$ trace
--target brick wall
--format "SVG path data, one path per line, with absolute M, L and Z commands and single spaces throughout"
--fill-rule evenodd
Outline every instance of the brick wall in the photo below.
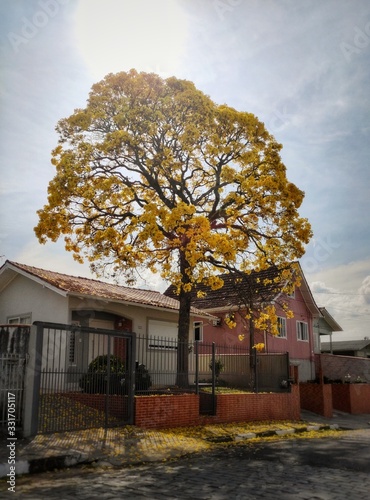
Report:
M 327 418 L 331 418 L 333 414 L 332 389 L 331 384 L 302 383 L 301 382 L 300 386 L 300 404 L 302 409 L 305 409 L 321 415 Z
M 338 410 L 353 414 L 370 414 L 370 384 L 332 384 L 333 400 L 333 407 Z
M 199 417 L 199 396 L 195 394 L 184 394 L 181 395 L 145 396 L 135 397 L 135 425 L 144 428 L 155 428 L 176 427 L 197 425 Z
M 219 423 L 272 420 L 300 420 L 300 405 L 299 386 L 293 384 L 291 393 L 231 394 L 225 394 L 217 395 L 217 414 L 213 416 L 202 416 L 199 412 L 199 395 L 193 394 L 145 396 L 135 396 L 135 425 L 144 428 L 154 428 L 181 427 L 201 425 L 209 423 Z M 70 393 L 63 393 L 63 395 L 75 400 L 82 404 L 105 412 L 105 396 L 100 394 Z M 110 395 L 109 400 L 109 415 L 121 419 L 127 410 L 126 402 L 127 396 Z
M 199 396 L 194 394 L 170 396 L 140 396 L 135 398 L 135 425 L 145 428 L 156 428 L 189 426 L 220 423 L 251 421 L 276 420 L 300 420 L 300 408 L 299 385 L 293 385 L 291 393 L 231 394 L 225 394 L 217 395 L 217 414 L 213 416 L 199 416 Z
M 213 422 L 224 423 L 231 422 L 281 420 L 300 420 L 299 386 L 293 384 L 291 393 L 274 393 L 268 394 L 264 393 L 258 394 L 231 394 L 227 395 L 225 394 L 217 396 L 217 414 Z
M 370 383 L 370 358 L 359 358 L 351 356 L 344 356 L 328 354 L 319 354 L 315 356 L 316 374 L 318 376 L 322 375 L 331 380 L 343 380 L 349 374 L 354 381 L 358 377 L 367 382 Z

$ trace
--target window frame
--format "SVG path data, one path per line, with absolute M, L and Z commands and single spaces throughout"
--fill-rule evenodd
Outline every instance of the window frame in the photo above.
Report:
M 7 320 L 7 324 L 31 324 L 32 318 L 32 317 L 31 313 L 24 313 L 26 314 L 22 314 L 8 317 Z
M 300 341 L 308 342 L 309 340 L 309 336 L 308 323 L 303 321 L 298 321 L 297 319 L 296 324 L 297 340 Z M 303 332 L 301 326 L 305 325 L 303 326 L 305 326 L 303 330 L 304 330 Z
M 203 342 L 203 321 L 194 321 L 193 324 L 193 329 L 194 341 L 198 340 L 199 342 Z M 199 329 L 199 337 L 197 340 L 196 335 L 196 330 Z
M 171 350 L 176 351 L 178 348 L 178 324 L 171 321 L 154 318 L 147 318 L 147 346 L 149 350 Z M 169 332 L 161 334 L 157 334 L 153 333 L 153 329 L 155 330 L 160 327 L 171 330 Z
M 287 339 L 287 320 L 285 317 L 279 316 L 278 317 L 278 329 L 279 333 L 277 336 L 277 338 Z M 279 328 L 280 325 L 285 327 L 283 329 L 284 331 L 282 332 L 282 328 Z

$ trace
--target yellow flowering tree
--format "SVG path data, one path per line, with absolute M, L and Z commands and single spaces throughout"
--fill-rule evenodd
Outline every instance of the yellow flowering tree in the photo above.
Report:
M 40 242 L 55 241 L 63 235 L 66 249 L 79 261 L 86 259 L 97 274 L 122 272 L 132 280 L 134 271 L 144 267 L 156 272 L 177 287 L 180 302 L 178 339 L 188 341 L 190 322 L 191 291 L 196 283 L 204 283 L 214 289 L 222 287 L 222 281 L 214 275 L 221 269 L 237 268 L 244 271 L 293 260 L 301 256 L 312 232 L 307 220 L 298 215 L 304 193 L 288 180 L 279 154 L 281 147 L 253 114 L 239 111 L 225 105 L 217 105 L 190 82 L 172 77 L 164 80 L 157 75 L 132 71 L 109 75 L 93 86 L 86 105 L 58 123 L 59 143 L 51 155 L 56 174 L 49 184 L 47 204 L 38 212 L 39 221 L 35 231 Z M 188 349 L 178 349 L 178 384 L 187 384 Z

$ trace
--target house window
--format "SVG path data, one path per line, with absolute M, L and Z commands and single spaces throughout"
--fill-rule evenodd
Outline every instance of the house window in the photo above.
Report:
M 285 338 L 287 337 L 287 333 L 286 318 L 282 317 L 278 317 L 277 325 L 279 334 L 278 335 L 279 338 Z
M 175 323 L 165 321 L 150 319 L 148 321 L 148 347 L 152 349 L 175 350 L 177 349 L 178 325 Z
M 31 322 L 31 315 L 29 314 L 25 314 L 23 315 L 22 315 L 15 317 L 8 318 L 8 324 L 30 324 Z
M 194 329 L 194 340 L 197 341 L 203 341 L 203 322 L 197 321 L 193 323 Z
M 308 324 L 304 322 L 297 321 L 297 339 L 300 340 L 304 341 L 308 341 Z

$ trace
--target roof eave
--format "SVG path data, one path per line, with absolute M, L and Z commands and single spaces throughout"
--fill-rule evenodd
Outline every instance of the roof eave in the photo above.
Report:
M 2 272 L 7 269 L 12 271 L 16 274 L 21 275 L 31 280 L 45 288 L 47 288 L 64 297 L 68 297 L 68 291 L 54 286 L 52 285 L 46 280 L 36 276 L 16 266 L 9 262 L 7 262 L 2 269 Z
M 69 292 L 67 295 L 71 297 L 76 297 L 84 299 L 99 300 L 105 302 L 118 304 L 128 306 L 138 307 L 146 309 L 158 310 L 159 309 L 164 312 L 177 313 L 179 312 L 179 308 L 158 305 L 121 299 L 117 299 L 105 297 L 94 295 L 83 294 L 76 292 Z M 212 320 L 217 318 L 208 313 L 204 311 L 192 309 L 191 312 L 191 317 L 199 317 Z
M 300 288 L 302 295 L 307 307 L 311 313 L 313 317 L 320 317 L 321 313 L 319 308 L 316 303 L 313 296 L 306 279 L 304 275 L 303 271 L 299 262 L 295 263 L 297 264 L 302 280 Z
M 332 330 L 332 332 L 339 332 L 344 330 L 342 328 L 335 320 L 326 309 L 325 307 L 321 307 L 319 308 L 321 315 Z

